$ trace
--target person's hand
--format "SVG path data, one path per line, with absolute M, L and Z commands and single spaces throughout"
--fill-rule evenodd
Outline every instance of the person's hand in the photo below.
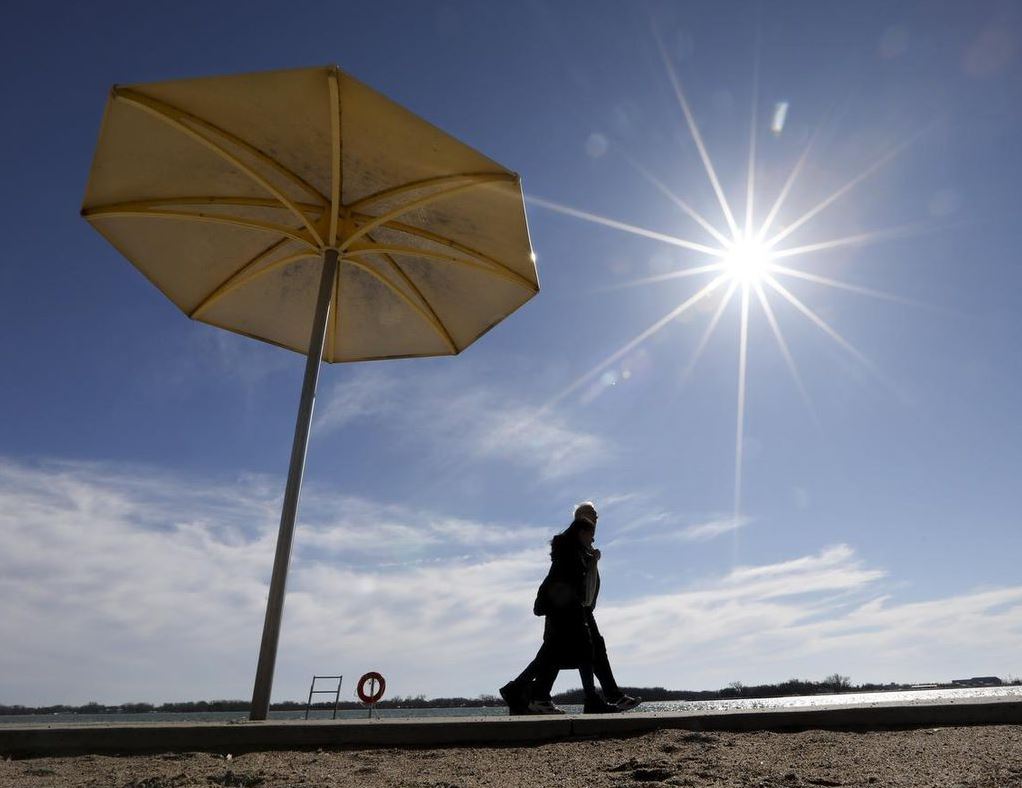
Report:
M 601 557 L 601 551 L 597 548 L 593 548 L 593 553 L 594 559 L 598 561 Z

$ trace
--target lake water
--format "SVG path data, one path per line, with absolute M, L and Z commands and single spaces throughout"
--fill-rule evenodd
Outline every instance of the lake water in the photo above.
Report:
M 835 705 L 918 704 L 922 703 L 987 700 L 1022 700 L 1022 686 L 1005 687 L 860 693 L 734 700 L 698 701 L 663 701 L 643 703 L 637 711 L 656 712 L 734 711 L 828 706 Z M 95 714 L 0 715 L 0 724 L 52 724 L 182 722 L 202 721 L 207 722 L 247 720 L 247 712 L 154 713 L 137 714 Z M 373 716 L 380 719 L 396 718 L 506 716 L 507 709 L 500 707 L 420 708 L 384 709 L 374 711 Z M 304 711 L 270 712 L 270 720 L 304 719 Z M 368 714 L 367 710 L 340 710 L 337 716 L 341 719 L 366 719 Z M 331 711 L 312 711 L 309 719 L 331 719 Z M 581 705 L 564 705 L 568 713 L 582 713 Z

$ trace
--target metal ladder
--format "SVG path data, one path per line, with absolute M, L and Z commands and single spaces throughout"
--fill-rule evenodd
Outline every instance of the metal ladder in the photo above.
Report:
M 332 719 L 336 719 L 343 676 L 319 676 L 313 675 L 310 687 L 309 695 L 305 712 L 305 719 L 308 720 L 312 702 L 312 698 L 314 694 L 334 694 L 334 705 Z M 316 690 L 316 684 L 317 680 L 337 680 L 336 688 Z

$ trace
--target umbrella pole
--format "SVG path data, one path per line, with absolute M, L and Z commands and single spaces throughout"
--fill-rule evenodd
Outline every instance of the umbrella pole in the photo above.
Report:
M 333 290 L 338 267 L 338 253 L 336 249 L 327 249 L 324 254 L 322 273 L 291 456 L 268 599 L 250 714 L 250 720 L 265 720 L 268 714 L 289 561 L 307 450 L 311 421 Z

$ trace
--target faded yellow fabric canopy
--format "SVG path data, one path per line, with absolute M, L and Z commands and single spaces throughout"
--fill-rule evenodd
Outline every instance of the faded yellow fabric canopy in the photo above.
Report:
M 190 318 L 301 352 L 308 352 L 325 250 L 337 249 L 339 259 L 322 359 L 334 362 L 458 353 L 539 291 L 518 176 L 332 66 L 114 87 L 108 102 L 82 212 L 84 217 Z

